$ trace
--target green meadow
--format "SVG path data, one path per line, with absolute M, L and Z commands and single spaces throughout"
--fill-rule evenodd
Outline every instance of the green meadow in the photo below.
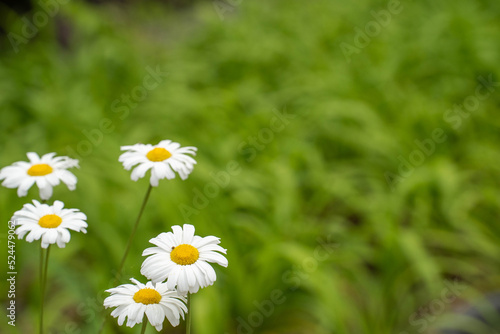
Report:
M 88 234 L 72 232 L 67 248 L 52 247 L 48 273 L 45 322 L 46 334 L 96 333 L 110 310 L 103 310 L 102 303 L 112 283 L 149 183 L 149 174 L 135 183 L 119 162 L 120 146 L 171 140 L 198 148 L 195 167 L 188 179 L 162 180 L 152 192 L 118 284 L 124 284 L 132 277 L 145 282 L 139 271 L 150 239 L 176 225 L 194 224 L 198 236 L 218 235 L 230 261 L 227 269 L 214 264 L 218 281 L 192 296 L 193 334 L 388 334 L 445 333 L 442 329 L 460 329 L 467 333 L 493 333 L 500 328 L 500 312 L 487 297 L 500 293 L 500 2 L 491 0 L 395 1 L 328 1 L 262 0 L 177 2 L 177 6 L 150 1 L 89 3 L 75 0 L 58 2 L 53 15 L 36 3 L 30 12 L 19 14 L 3 6 L 0 63 L 0 168 L 26 159 L 26 152 L 55 153 L 79 159 L 81 168 L 72 170 L 79 180 L 75 192 L 58 185 L 50 201 L 58 200 L 87 214 Z M 15 241 L 15 327 L 8 324 L 9 289 L 7 259 L 8 222 L 14 212 L 39 195 L 34 185 L 26 197 L 18 198 L 15 189 L 0 188 L 2 290 L 0 300 L 5 313 L 0 322 L 0 333 L 37 333 L 40 304 L 39 267 L 40 242 Z M 129 329 L 110 317 L 103 333 L 139 333 L 140 326 Z M 174 328 L 167 321 L 161 333 L 185 333 L 185 322 Z M 486 322 L 464 313 L 474 306 Z

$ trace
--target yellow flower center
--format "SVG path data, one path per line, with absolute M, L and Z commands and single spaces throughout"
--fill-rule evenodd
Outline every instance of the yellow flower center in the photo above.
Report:
M 191 245 L 187 244 L 181 244 L 173 249 L 170 254 L 171 260 L 177 264 L 182 265 L 190 265 L 196 262 L 199 257 L 199 253 L 198 249 Z
M 46 215 L 40 218 L 38 223 L 41 227 L 46 228 L 55 228 L 59 226 L 62 222 L 62 218 L 57 215 L 53 214 L 48 214 L 50 215 Z
M 133 299 L 136 303 L 141 303 L 146 305 L 151 304 L 158 304 L 161 300 L 161 296 L 158 291 L 155 290 L 150 288 L 143 288 L 138 291 L 134 294 Z
M 53 169 L 50 165 L 46 164 L 35 164 L 28 169 L 27 174 L 31 176 L 43 176 L 52 173 Z
M 158 147 L 149 151 L 146 155 L 146 156 L 150 161 L 157 162 L 163 161 L 171 157 L 172 155 L 169 151 L 163 148 Z

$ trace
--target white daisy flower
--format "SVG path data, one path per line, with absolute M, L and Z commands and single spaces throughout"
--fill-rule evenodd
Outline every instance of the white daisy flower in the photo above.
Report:
M 187 311 L 186 302 L 186 297 L 182 296 L 176 291 L 169 291 L 165 283 L 157 283 L 147 282 L 145 285 L 132 278 L 131 281 L 135 284 L 124 284 L 105 291 L 112 294 L 104 300 L 104 304 L 105 308 L 112 307 L 116 307 L 111 314 L 113 317 L 118 318 L 118 324 L 122 326 L 127 316 L 128 318 L 126 326 L 132 327 L 136 324 L 141 324 L 145 314 L 149 321 L 158 331 L 162 330 L 163 324 L 165 317 L 174 327 L 180 324 L 180 316 L 184 320 L 184 315 Z
M 49 153 L 44 155 L 40 158 L 35 152 L 30 152 L 26 155 L 31 162 L 23 162 L 25 161 L 16 162 L 10 166 L 5 167 L 0 170 L 0 180 L 4 180 L 2 185 L 8 188 L 17 188 L 17 193 L 19 197 L 26 196 L 28 191 L 35 182 L 40 190 L 40 198 L 47 201 L 52 195 L 53 187 L 58 185 L 62 180 L 68 187 L 70 191 L 76 189 L 77 178 L 66 169 L 78 166 L 78 161 L 65 156 L 55 157 L 55 153 Z
M 229 264 L 227 260 L 221 253 L 226 254 L 227 250 L 218 245 L 221 242 L 219 238 L 212 236 L 202 237 L 194 235 L 195 229 L 193 225 L 188 224 L 184 224 L 183 228 L 179 226 L 172 226 L 173 232 L 162 233 L 149 241 L 157 246 L 144 250 L 142 256 L 153 255 L 145 259 L 141 267 L 141 273 L 154 282 L 161 282 L 167 280 L 167 286 L 170 290 L 175 289 L 183 294 L 188 292 L 195 293 L 200 289 L 213 284 L 216 279 L 216 274 L 212 266 L 207 262 L 213 262 L 225 267 Z
M 123 165 L 126 170 L 130 170 L 133 166 L 138 165 L 131 173 L 131 180 L 136 181 L 140 178 L 144 177 L 146 172 L 151 168 L 151 173 L 150 182 L 151 186 L 158 186 L 159 180 L 164 178 L 171 179 L 175 178 L 176 171 L 184 181 L 192 171 L 196 161 L 186 154 L 196 155 L 197 147 L 180 147 L 180 144 L 169 140 L 163 140 L 156 145 L 146 144 L 138 144 L 130 146 L 122 146 L 121 150 L 126 152 L 120 155 L 119 160 Z
M 33 199 L 33 204 L 25 204 L 22 209 L 14 213 L 12 220 L 17 227 L 16 233 L 21 240 L 27 233 L 26 241 L 31 243 L 35 240 L 41 239 L 41 247 L 46 248 L 51 244 L 57 244 L 60 248 L 64 248 L 65 244 L 69 242 L 71 237 L 68 230 L 86 233 L 87 224 L 85 221 L 88 217 L 77 209 L 64 209 L 64 203 L 60 201 L 55 201 L 53 206 L 42 204 Z

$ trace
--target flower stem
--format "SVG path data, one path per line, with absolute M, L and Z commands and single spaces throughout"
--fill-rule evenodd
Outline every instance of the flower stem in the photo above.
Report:
M 186 324 L 186 334 L 191 334 L 191 296 L 188 292 L 187 299 L 187 307 Z
M 115 282 L 121 275 L 121 270 L 122 272 L 127 257 L 133 240 L 137 230 L 141 217 L 143 213 L 150 194 L 152 189 L 152 185 L 149 185 L 149 186 L 143 201 L 138 215 L 131 233 L 126 247 L 125 252 L 122 258 L 119 268 L 117 272 Z
M 113 286 L 115 286 L 120 278 L 121 274 L 133 240 L 135 235 L 141 218 L 147 203 L 150 194 L 153 187 L 150 184 L 143 200 L 139 213 L 137 217 L 129 238 L 127 245 L 118 270 L 115 275 L 115 278 L 113 282 Z M 108 319 L 108 316 L 106 315 L 99 329 L 98 333 L 102 333 Z M 145 331 L 145 326 L 144 329 Z
M 148 321 L 147 321 L 146 317 L 144 317 L 143 322 L 142 328 L 141 330 L 141 334 L 144 334 L 145 333 Z
M 43 334 L 43 328 L 44 308 L 45 286 L 45 282 L 47 267 L 47 262 L 45 262 L 45 269 L 44 266 L 44 248 L 40 247 L 40 273 L 39 277 L 40 283 L 41 299 L 40 310 L 39 333 Z M 50 244 L 47 249 L 46 256 L 46 261 L 48 261 L 48 259 Z M 46 204 L 48 200 L 42 199 L 41 200 L 41 204 Z
M 47 279 L 48 265 L 49 256 L 50 250 L 50 245 L 49 245 L 46 252 L 45 257 L 45 261 L 43 261 L 43 250 L 42 248 L 40 261 L 41 269 L 41 276 L 40 274 L 41 282 L 41 300 L 40 319 L 40 323 L 39 334 L 43 334 L 43 326 L 44 310 L 45 292 Z
M 44 248 L 40 247 L 40 271 L 39 275 L 40 291 L 40 312 L 39 329 L 39 333 L 42 334 L 43 332 L 43 306 L 44 302 L 43 283 L 43 274 L 44 266 L 43 268 L 44 256 Z

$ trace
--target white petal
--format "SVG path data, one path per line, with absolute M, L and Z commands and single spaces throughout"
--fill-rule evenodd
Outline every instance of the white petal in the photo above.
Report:
M 177 284 L 178 279 L 181 271 L 181 269 L 178 265 L 174 270 L 171 271 L 170 275 L 169 275 L 166 283 L 169 290 L 174 290 Z
M 63 182 L 67 185 L 68 189 L 72 191 L 76 189 L 77 180 L 76 176 L 72 173 L 66 170 L 62 169 L 63 170 L 58 170 L 55 172 L 62 182 Z
M 206 276 L 207 280 L 207 284 L 208 282 L 210 286 L 211 285 L 216 281 L 216 274 L 214 269 L 207 263 L 203 261 L 197 261 L 196 264 L 198 264 L 200 269 L 203 271 Z
M 214 252 L 210 251 L 211 252 L 205 252 L 200 255 L 200 259 L 204 260 L 208 262 L 214 262 L 224 267 L 227 267 L 228 265 L 228 261 L 224 256 L 219 253 Z
M 146 172 L 152 167 L 152 164 L 146 163 L 144 163 L 139 165 L 132 171 L 131 175 L 131 179 L 134 181 L 138 181 L 137 180 L 144 177 Z
M 184 224 L 183 227 L 183 234 L 182 243 L 187 244 L 191 244 L 192 241 L 194 236 L 195 231 L 195 227 L 193 225 L 189 224 Z
M 177 225 L 170 227 L 172 228 L 174 237 L 178 245 L 182 244 L 183 236 L 183 230 L 181 226 Z
M 33 152 L 28 152 L 27 155 L 28 158 L 32 164 L 38 164 L 40 163 L 40 159 L 37 153 Z
M 35 182 L 35 178 L 31 177 L 26 177 L 21 183 L 18 188 L 17 191 L 18 196 L 21 197 L 26 196 L 28 191 Z
M 180 271 L 179 276 L 177 280 L 177 290 L 181 293 L 189 291 L 188 279 L 186 273 L 185 266 L 180 266 Z
M 40 187 L 39 192 L 40 198 L 43 200 L 49 200 L 53 193 L 53 187 L 49 184 L 46 182 L 44 187 Z

